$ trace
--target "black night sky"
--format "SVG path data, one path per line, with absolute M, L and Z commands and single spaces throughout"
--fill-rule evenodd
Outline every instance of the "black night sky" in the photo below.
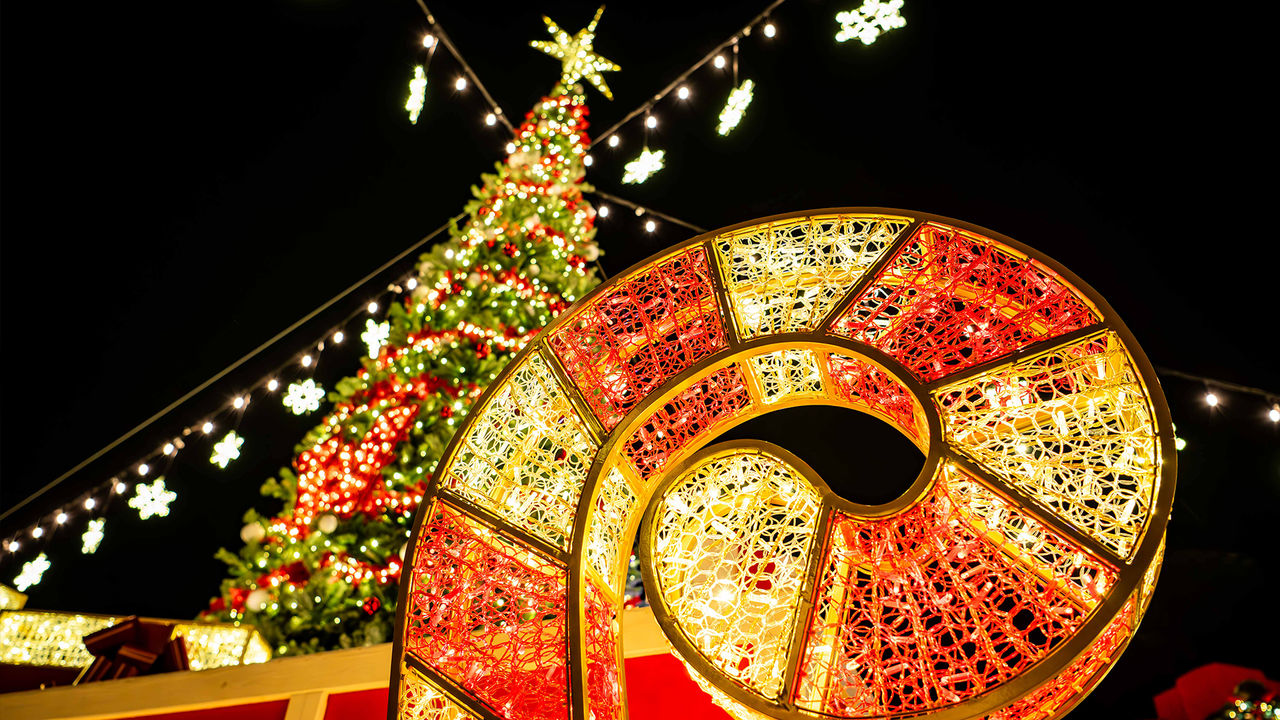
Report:
M 503 155 L 506 131 L 485 126 L 478 92 L 452 90 L 458 66 L 442 51 L 432 61 L 426 108 L 415 127 L 402 108 L 427 23 L 412 0 L 259 0 L 247 3 L 3 4 L 0 340 L 5 367 L 0 420 L 0 509 L 18 502 L 370 272 L 463 209 L 471 185 Z M 790 0 L 774 13 L 778 37 L 753 33 L 741 43 L 741 74 L 756 81 L 755 99 L 738 130 L 724 139 L 713 128 L 731 81 L 710 66 L 691 77 L 692 102 L 663 101 L 649 145 L 667 150 L 667 168 L 641 186 L 621 185 L 622 163 L 637 153 L 640 123 L 625 126 L 619 151 L 598 147 L 587 180 L 599 188 L 709 229 L 774 213 L 830 206 L 885 206 L 920 210 L 973 222 L 1025 242 L 1065 264 L 1111 302 L 1156 365 L 1280 392 L 1273 311 L 1277 279 L 1265 168 L 1274 149 L 1273 116 L 1263 112 L 1261 21 L 1244 5 L 1218 9 L 1190 3 L 906 2 L 907 25 L 870 46 L 834 42 L 834 13 L 859 3 Z M 1203 403 L 1204 384 L 1162 377 L 1179 434 L 1185 438 L 1164 570 L 1146 621 L 1112 674 L 1072 717 L 1151 718 L 1151 697 L 1200 664 L 1219 660 L 1280 674 L 1275 651 L 1276 508 L 1280 506 L 1280 433 L 1261 398 L 1227 391 L 1214 411 Z M 170 517 L 143 522 L 117 501 L 97 555 L 79 553 L 84 512 L 46 541 L 53 567 L 30 593 L 29 607 L 190 618 L 203 608 L 225 574 L 213 551 L 237 547 L 245 508 L 274 509 L 256 491 L 318 417 L 296 419 L 262 396 L 238 424 L 247 440 L 242 458 L 225 473 L 209 466 L 207 442 L 196 439 L 164 474 L 179 496 Z M 610 3 L 595 46 L 624 69 L 607 77 L 616 100 L 589 91 L 594 137 L 755 16 L 766 3 Z M 543 12 L 572 32 L 591 19 L 593 3 L 436 3 L 436 16 L 508 115 L 519 119 L 555 82 L 559 66 L 527 44 L 544 37 Z M 298 353 L 377 294 L 377 286 L 355 294 L 34 504 L 46 516 L 100 483 Z M 633 214 L 616 206 L 598 235 L 609 275 L 693 233 L 664 221 L 651 236 Z M 317 374 L 330 382 L 355 368 L 356 342 L 322 356 Z M 25 538 L 22 552 L 0 558 L 0 582 L 10 583 L 36 544 Z M 831 447 L 825 461 L 877 450 L 874 441 Z M 0 535 L 8 539 L 36 519 L 24 510 L 5 520 Z

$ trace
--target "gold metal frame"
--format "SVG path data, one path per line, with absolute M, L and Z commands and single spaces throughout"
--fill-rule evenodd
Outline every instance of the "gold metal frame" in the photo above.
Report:
M 588 577 L 594 577 L 618 610 L 622 606 L 608 578 L 599 578 L 584 557 L 588 530 L 605 473 L 618 467 L 636 498 L 619 550 L 627 553 L 638 530 L 645 583 L 653 582 L 649 548 L 652 500 L 690 464 L 726 446 L 712 446 L 716 436 L 736 424 L 777 409 L 810 404 L 833 404 L 867 410 L 832 397 L 806 396 L 764 405 L 752 380 L 747 382 L 752 401 L 749 412 L 716 424 L 646 482 L 625 462 L 622 445 L 656 410 L 712 372 L 775 350 L 800 348 L 855 357 L 881 369 L 908 389 L 927 421 L 926 464 L 905 495 L 882 506 L 859 506 L 838 497 L 809 470 L 825 501 L 818 537 L 820 543 L 831 508 L 863 518 L 889 517 L 912 506 L 930 487 L 942 461 L 959 466 L 989 489 L 1117 571 L 1117 581 L 1072 638 L 1027 671 L 967 701 L 915 716 L 952 720 L 983 717 L 1028 695 L 1080 659 L 1134 597 L 1141 597 L 1128 632 L 1134 632 L 1154 582 L 1174 490 L 1177 463 L 1170 414 L 1152 366 L 1126 326 L 1098 293 L 1055 261 L 1014 240 L 975 225 L 928 214 L 873 207 L 824 209 L 777 215 L 741 223 L 700 235 L 655 255 L 597 287 L 544 329 L 494 380 L 445 450 L 415 521 L 401 583 L 387 717 L 398 717 L 402 667 L 412 668 L 461 711 L 482 719 L 501 717 L 457 683 L 405 651 L 406 615 L 416 549 L 426 509 L 439 498 L 515 542 L 563 565 L 567 575 L 567 620 L 570 718 L 588 718 L 585 595 Z M 948 444 L 933 391 L 1065 346 L 1103 332 L 1118 337 L 1145 393 L 1151 414 L 1156 479 L 1150 510 L 1132 551 L 1125 557 L 1064 520 L 1025 490 L 1013 486 Z M 987 238 L 1011 255 L 1030 260 L 1054 274 L 1088 302 L 1100 321 L 930 382 L 920 382 L 898 362 L 873 346 L 829 334 L 827 330 L 886 269 L 899 251 L 926 222 L 944 225 Z M 702 248 L 710 265 L 720 321 L 726 333 L 725 347 L 686 367 L 629 409 L 612 431 L 606 432 L 548 341 L 598 298 L 652 266 L 693 248 Z M 580 491 L 567 551 L 442 487 L 440 480 L 456 458 L 461 443 L 522 362 L 537 353 L 550 368 L 598 450 Z M 716 241 L 735 232 L 793 220 L 866 215 L 903 221 L 902 230 L 810 330 L 766 335 L 745 341 L 726 288 Z M 829 716 L 796 707 L 790 700 L 801 652 L 798 647 L 808 620 L 798 613 L 782 703 L 770 703 L 749 691 L 693 650 L 657 597 L 653 597 L 654 613 L 680 657 L 733 701 L 750 710 L 775 718 L 817 718 Z M 1060 717 L 1099 681 L 1127 643 L 1127 635 L 1074 699 L 1042 717 Z M 811 598 L 822 552 L 810 555 L 805 585 Z M 625 717 L 625 679 L 619 640 L 616 661 L 622 706 L 617 717 Z M 799 469 L 808 467 L 781 450 Z

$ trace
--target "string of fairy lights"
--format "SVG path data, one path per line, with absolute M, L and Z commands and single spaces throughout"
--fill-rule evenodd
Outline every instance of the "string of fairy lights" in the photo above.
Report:
M 241 390 L 212 414 L 165 434 L 168 439 L 124 465 L 70 501 L 41 514 L 33 523 L 12 532 L 0 545 L 0 559 L 39 551 L 11 581 L 20 592 L 38 583 L 53 565 L 43 549 L 55 536 L 83 526 L 79 536 L 82 554 L 95 554 L 106 534 L 106 515 L 122 502 L 143 520 L 167 516 L 178 494 L 166 485 L 165 475 L 181 452 L 208 451 L 208 462 L 225 471 L 238 459 L 246 440 L 236 432 L 245 413 L 274 397 L 290 414 L 303 415 L 320 411 L 328 392 L 313 376 L 325 350 L 358 338 L 373 356 L 389 340 L 389 323 L 379 320 L 381 312 L 398 296 L 413 291 L 418 283 L 413 270 L 369 294 L 386 274 L 465 216 L 465 212 L 453 218 L 321 306 L 15 506 L 0 514 L 1 522 L 81 471 L 133 436 L 156 423 L 270 347 L 282 342 L 324 311 L 358 292 L 365 296 L 365 303 L 304 345 L 287 360 Z M 594 143 L 617 149 L 630 122 L 642 117 L 642 154 L 627 165 L 626 174 L 639 183 L 662 168 L 663 151 L 647 148 L 647 131 L 657 126 L 656 108 L 671 97 L 684 102 L 691 98 L 690 77 L 707 65 L 732 73 L 733 90 L 718 118 L 717 131 L 722 135 L 730 133 L 750 106 L 753 83 L 736 77 L 739 41 L 756 31 L 771 39 L 778 33 L 771 13 L 786 0 L 774 0 L 766 9 L 646 101 L 600 135 Z M 486 125 L 502 124 L 513 131 L 511 123 L 422 1 L 417 0 L 433 30 L 422 43 L 428 54 L 424 64 L 415 68 L 407 110 L 414 123 L 424 108 L 430 61 L 439 46 L 454 56 L 463 73 L 455 78 L 454 86 L 459 92 L 474 84 L 490 110 L 483 119 Z M 856 38 L 868 46 L 883 33 L 906 25 L 899 14 L 903 0 L 866 0 L 859 8 L 836 15 L 841 27 L 836 39 L 841 42 Z M 1229 396 L 1242 395 L 1262 399 L 1262 415 L 1273 425 L 1280 426 L 1280 395 L 1255 388 L 1160 367 L 1160 374 L 1204 385 L 1203 403 L 1213 412 L 1236 406 Z M 659 219 L 702 234 L 704 227 L 601 191 L 592 192 L 598 197 L 597 216 L 605 220 L 612 215 L 610 203 L 631 210 L 647 233 L 657 232 Z

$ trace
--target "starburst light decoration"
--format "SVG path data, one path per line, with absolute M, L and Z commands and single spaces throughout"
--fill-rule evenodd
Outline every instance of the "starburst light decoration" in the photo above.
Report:
M 95 553 L 104 537 L 105 518 L 97 518 L 89 521 L 86 529 L 82 535 L 82 554 L 91 554 Z
M 281 402 L 296 415 L 300 415 L 318 410 L 325 395 L 325 389 L 312 379 L 307 379 L 301 382 L 290 383 Z
M 140 518 L 144 520 L 154 517 L 166 517 L 169 513 L 169 506 L 177 497 L 176 493 L 167 489 L 162 476 L 149 485 L 141 483 L 137 484 L 135 494 L 128 502 L 129 506 L 138 510 Z
M 655 173 L 664 167 L 664 150 L 651 151 L 646 147 L 637 158 L 625 164 L 623 180 L 623 184 L 635 184 L 642 183 Z
M 18 591 L 24 591 L 33 586 L 40 583 L 45 572 L 51 567 L 51 563 L 43 551 L 34 559 L 24 563 L 20 572 L 14 579 L 13 584 Z
M 365 328 L 360 337 L 362 341 L 366 344 L 368 351 L 368 356 L 372 358 L 378 358 L 381 347 L 385 345 L 390 335 L 390 323 L 385 321 L 380 324 L 372 319 L 367 319 Z
M 596 27 L 605 8 L 600 7 L 588 26 L 572 36 L 560 28 L 548 16 L 543 18 L 549 32 L 555 41 L 531 41 L 531 46 L 563 62 L 561 83 L 567 86 L 571 86 L 583 78 L 593 85 L 607 98 L 612 100 L 612 93 L 600 72 L 621 70 L 619 66 L 595 53 L 592 47 Z
M 209 461 L 223 469 L 233 460 L 238 458 L 240 454 L 240 449 L 244 442 L 244 438 L 237 435 L 235 431 L 231 431 L 220 441 L 214 445 L 214 449 Z
M 716 130 L 721 135 L 726 135 L 737 126 L 753 98 L 754 82 L 748 78 L 738 87 L 731 92 L 725 106 L 719 115 L 719 120 Z
M 624 719 L 619 619 L 633 542 L 655 616 L 675 654 L 712 699 L 737 720 L 947 716 L 956 720 L 1048 720 L 1061 717 L 1101 680 L 1136 631 L 1158 576 L 1176 476 L 1173 426 L 1152 367 L 1126 326 L 1099 295 L 1051 259 L 1006 237 L 959 221 L 908 211 L 852 208 L 771 217 L 694 237 L 615 276 L 541 330 L 478 401 L 442 455 L 423 497 L 406 557 L 392 676 L 393 718 Z M 729 428 L 777 409 L 829 404 L 865 413 L 892 426 L 923 453 L 924 467 L 904 494 L 879 506 L 842 498 L 819 474 L 785 449 L 755 440 L 716 441 Z
M 872 45 L 878 37 L 889 30 L 900 28 L 906 25 L 905 19 L 899 13 L 904 4 L 903 0 L 865 0 L 858 9 L 837 13 L 835 20 L 842 25 L 834 38 L 840 43 L 857 37 L 864 45 Z
M 409 117 L 412 124 L 416 124 L 425 103 L 425 94 L 427 86 L 427 80 L 423 66 L 419 65 L 414 68 L 414 77 L 409 84 L 410 93 L 404 108 L 409 112 Z

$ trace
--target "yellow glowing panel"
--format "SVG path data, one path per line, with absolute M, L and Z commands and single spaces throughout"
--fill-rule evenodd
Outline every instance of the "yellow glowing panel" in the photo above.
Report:
M 802 396 L 817 398 L 823 397 L 822 377 L 813 352 L 807 349 L 786 349 L 751 357 L 751 366 L 760 388 L 763 402 L 768 405 Z
M 628 549 L 623 542 L 637 498 L 620 471 L 614 466 L 603 480 L 589 523 L 587 534 L 586 556 L 590 565 L 607 584 L 617 598 L 622 596 L 624 580 L 622 570 L 629 558 Z
M 739 331 L 744 338 L 787 332 L 811 330 L 851 288 L 909 224 L 908 218 L 871 215 L 831 215 L 790 219 L 733 231 L 717 237 L 713 242 L 720 261 L 722 277 Z
M 504 385 L 471 423 L 452 463 L 444 473 L 445 486 L 461 496 L 554 545 L 567 549 L 578 500 L 591 462 L 599 448 L 587 432 L 569 400 L 540 356 L 532 354 L 510 376 Z
M 660 496 L 654 520 L 653 560 L 659 595 L 679 629 L 704 658 L 765 698 L 776 698 L 781 689 L 794 622 L 820 508 L 821 498 L 800 472 L 781 459 L 761 450 L 743 450 L 710 457 L 689 469 Z
M 1117 334 L 1106 332 L 945 387 L 936 393 L 949 441 L 967 455 L 1124 558 L 1133 550 L 1149 515 L 1158 472 L 1155 435 L 1148 397 Z
M 470 720 L 476 716 L 467 711 L 463 707 L 447 697 L 444 693 L 419 673 L 406 665 L 402 665 L 400 678 L 399 717 L 405 720 Z

